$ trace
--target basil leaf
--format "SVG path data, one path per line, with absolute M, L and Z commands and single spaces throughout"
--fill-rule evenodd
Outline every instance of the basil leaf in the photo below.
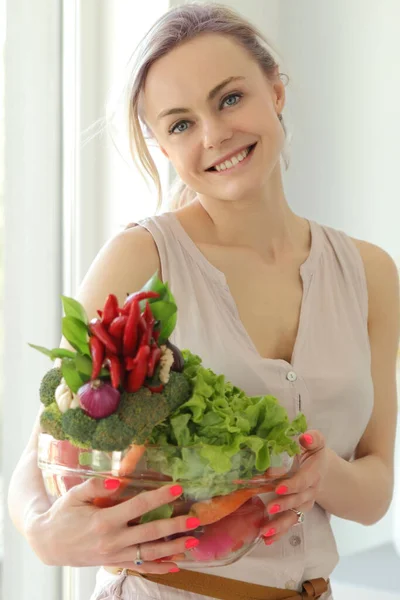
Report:
M 51 350 L 47 349 L 43 347 L 28 343 L 29 346 L 48 356 L 51 360 L 55 360 L 57 358 L 63 358 L 65 357 L 70 358 L 74 358 L 77 354 L 67 349 L 59 348 L 55 348 Z
M 161 344 L 166 341 L 170 337 L 176 326 L 177 320 L 177 310 L 171 316 L 171 317 L 164 322 L 162 322 L 162 326 L 159 340 Z M 171 302 L 176 306 L 175 298 L 169 288 L 168 282 L 165 285 L 167 292 L 167 301 Z
M 157 301 L 151 305 L 151 310 L 155 319 L 161 321 L 161 325 L 177 312 L 177 306 L 171 302 Z
M 174 313 L 167 321 L 163 321 L 161 325 L 161 330 L 159 338 L 159 344 L 162 344 L 166 342 L 171 335 L 174 330 L 176 326 L 177 318 L 177 312 Z
M 85 383 L 80 376 L 75 367 L 75 362 L 73 359 L 63 358 L 61 368 L 62 374 L 68 386 L 72 392 L 77 393 L 80 387 Z
M 90 380 L 92 371 L 92 359 L 87 356 L 79 354 L 75 354 L 75 365 L 77 370 L 82 378 L 85 377 L 85 381 Z M 98 376 L 110 376 L 109 371 L 103 368 Z
M 163 295 L 165 290 L 164 291 L 165 286 L 163 282 L 159 279 L 158 274 L 158 272 L 155 272 L 151 278 L 147 281 L 141 289 L 141 291 L 153 291 L 159 293 L 161 297 Z
M 82 322 L 86 325 L 88 325 L 88 318 L 84 308 L 78 301 L 73 298 L 61 295 L 64 311 L 66 316 L 74 317 L 75 318 Z
M 75 348 L 79 353 L 90 355 L 90 351 L 88 341 L 88 328 L 83 322 L 76 318 L 71 316 L 67 316 L 62 318 L 62 333 L 74 349 Z
M 84 355 L 78 355 L 80 354 L 76 355 L 75 361 L 76 369 L 82 374 L 90 376 L 92 371 L 92 362 L 90 358 Z

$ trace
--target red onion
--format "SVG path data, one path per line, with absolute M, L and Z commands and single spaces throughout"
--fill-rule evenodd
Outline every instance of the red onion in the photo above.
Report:
M 86 414 L 92 418 L 99 419 L 107 417 L 115 412 L 119 404 L 120 398 L 120 392 L 109 384 L 97 379 L 85 384 L 79 388 L 78 393 L 81 407 Z

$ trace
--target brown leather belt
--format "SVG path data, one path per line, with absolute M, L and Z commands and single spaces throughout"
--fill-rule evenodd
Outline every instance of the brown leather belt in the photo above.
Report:
M 328 591 L 329 581 L 321 578 L 312 579 L 304 582 L 302 591 L 298 592 L 280 588 L 269 587 L 193 571 L 182 570 L 177 573 L 165 574 L 143 574 L 127 569 L 126 575 L 139 577 L 158 584 L 207 596 L 220 600 L 317 600 L 324 593 Z M 113 567 L 104 567 L 105 570 L 113 574 L 121 574 L 124 569 Z

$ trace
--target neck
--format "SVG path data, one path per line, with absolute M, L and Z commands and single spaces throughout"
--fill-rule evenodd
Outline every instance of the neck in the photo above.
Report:
M 250 200 L 242 199 L 235 201 L 220 200 L 202 195 L 198 195 L 192 205 L 192 210 L 196 211 L 196 236 L 199 240 L 222 245 L 232 245 L 249 247 L 253 249 L 267 262 L 273 264 L 289 262 L 295 257 L 308 252 L 310 247 L 308 222 L 293 213 L 288 204 L 285 197 L 279 170 L 274 180 L 269 181 L 269 187 L 256 197 Z

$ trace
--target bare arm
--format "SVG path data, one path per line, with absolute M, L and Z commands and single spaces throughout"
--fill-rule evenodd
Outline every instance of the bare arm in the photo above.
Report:
M 366 243 L 362 252 L 365 258 L 369 300 L 369 321 L 368 325 L 372 357 L 371 370 L 374 386 L 374 409 L 369 423 L 357 447 L 354 461 L 350 462 L 345 461 L 332 451 L 328 449 L 328 468 L 316 501 L 329 512 L 337 516 L 367 525 L 373 524 L 382 518 L 389 508 L 393 493 L 394 477 L 394 448 L 397 413 L 396 362 L 399 343 L 399 280 L 396 265 L 390 256 L 380 248 Z
M 144 284 L 159 267 L 158 253 L 150 234 L 140 227 L 121 232 L 104 245 L 94 260 L 79 289 L 76 298 L 85 308 L 89 319 L 97 315 L 96 310 L 103 306 L 108 294 L 114 293 L 122 305 L 126 294 L 141 288 Z M 29 440 L 13 473 L 8 492 L 8 507 L 10 516 L 16 528 L 25 536 L 34 517 L 47 511 L 50 506 L 37 462 L 37 445 L 40 428 L 40 408 Z M 73 350 L 63 336 L 60 347 Z

